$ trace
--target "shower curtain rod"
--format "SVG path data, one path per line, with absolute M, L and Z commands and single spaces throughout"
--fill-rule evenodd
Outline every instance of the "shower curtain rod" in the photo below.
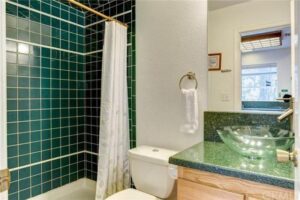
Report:
M 77 6 L 82 8 L 95 14 L 109 21 L 114 21 L 119 24 L 127 28 L 128 28 L 128 25 L 117 20 L 109 16 L 103 14 L 87 6 L 86 6 L 83 4 L 75 0 L 69 0 L 67 1 Z

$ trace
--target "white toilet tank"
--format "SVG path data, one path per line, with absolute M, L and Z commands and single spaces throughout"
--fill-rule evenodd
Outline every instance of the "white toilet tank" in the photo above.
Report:
M 169 165 L 168 161 L 169 157 L 177 153 L 176 151 L 159 148 L 148 146 L 139 146 L 139 147 L 129 150 L 129 156 L 131 173 L 133 181 L 135 186 L 138 190 L 155 196 L 164 199 L 170 196 L 171 193 L 174 186 L 175 179 L 170 176 L 169 170 L 175 170 L 173 169 L 169 169 Z

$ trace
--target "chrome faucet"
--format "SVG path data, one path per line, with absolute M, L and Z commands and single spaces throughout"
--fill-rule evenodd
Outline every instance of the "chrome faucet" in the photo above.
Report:
M 281 98 L 276 100 L 280 100 L 289 101 L 289 105 L 290 104 L 288 109 L 287 109 L 277 118 L 278 122 L 280 122 L 287 118 L 287 117 L 291 117 L 291 124 L 293 120 L 294 119 L 292 119 L 294 111 L 294 101 L 293 97 L 289 97 L 291 98 Z
M 287 162 L 292 161 L 295 167 L 297 167 L 298 163 L 297 156 L 297 152 L 294 148 L 294 150 L 290 149 L 292 152 L 285 151 L 280 149 L 277 149 L 276 151 L 277 161 L 280 162 Z M 290 117 L 290 129 L 293 130 L 293 122 L 294 104 L 294 98 L 293 97 L 287 98 L 276 99 L 279 100 L 289 101 L 289 108 L 284 111 L 281 115 L 277 117 L 278 122 L 280 122 L 288 117 Z

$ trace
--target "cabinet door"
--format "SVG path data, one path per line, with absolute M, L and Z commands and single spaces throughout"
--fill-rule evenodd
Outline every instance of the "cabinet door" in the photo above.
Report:
M 183 179 L 178 179 L 178 200 L 244 200 L 244 195 L 227 191 L 212 187 L 189 181 L 187 181 Z

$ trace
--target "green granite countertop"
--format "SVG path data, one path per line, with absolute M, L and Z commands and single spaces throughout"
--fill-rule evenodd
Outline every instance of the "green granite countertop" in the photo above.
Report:
M 220 174 L 249 180 L 292 189 L 294 188 L 294 167 L 291 162 L 287 163 L 280 163 L 276 162 L 275 158 L 271 160 L 252 160 L 242 156 L 235 152 L 229 149 L 224 143 L 218 142 L 210 142 L 206 141 L 195 145 L 187 149 L 176 154 L 169 159 L 169 163 L 176 165 L 190 168 L 197 169 Z

